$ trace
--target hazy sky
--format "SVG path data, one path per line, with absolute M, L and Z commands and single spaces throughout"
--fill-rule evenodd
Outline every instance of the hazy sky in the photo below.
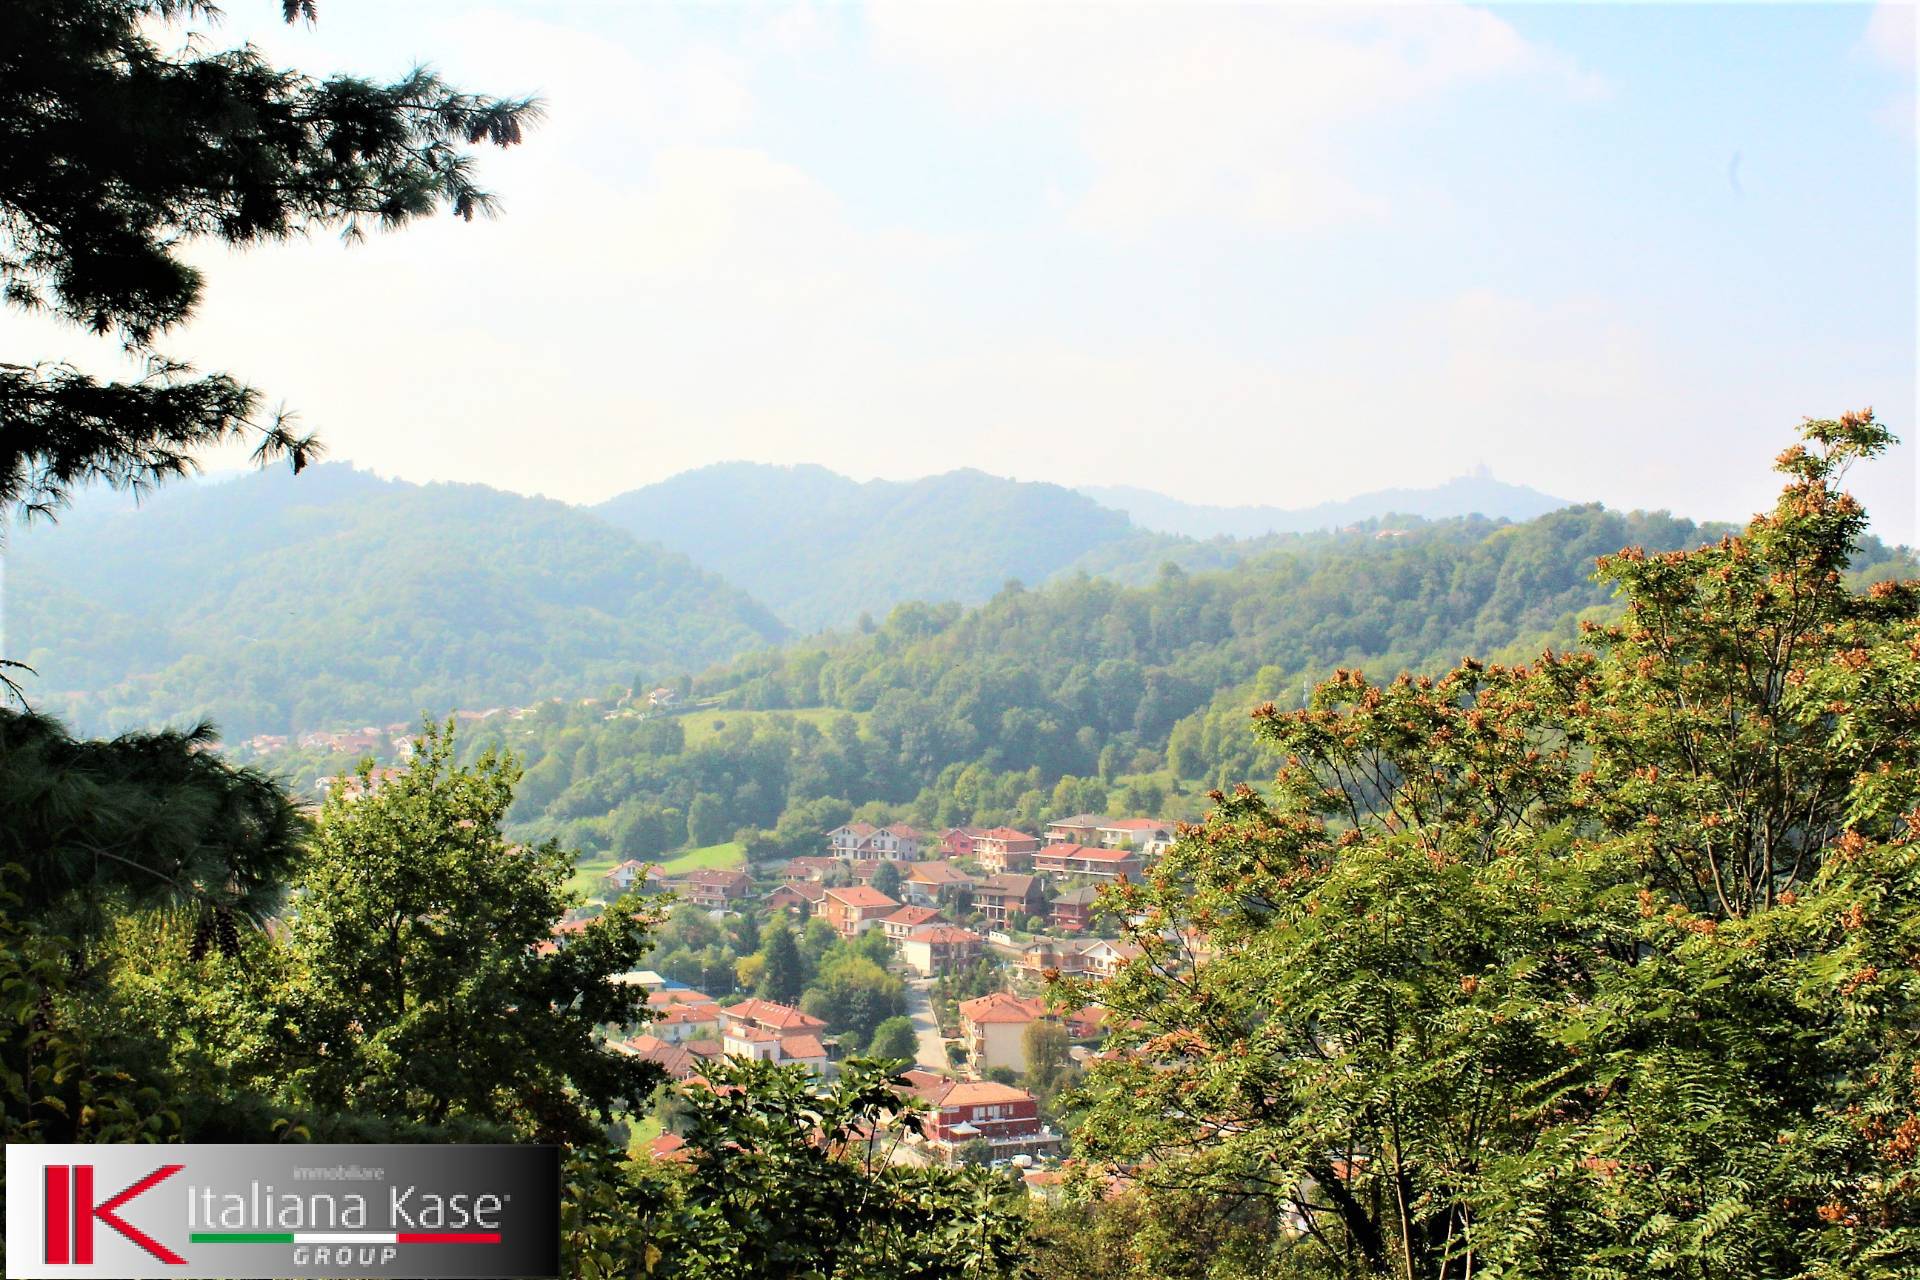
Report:
M 470 89 L 541 94 L 550 114 L 524 148 L 482 161 L 507 215 L 488 226 L 440 222 L 346 249 L 330 238 L 233 256 L 201 251 L 212 285 L 201 315 L 167 349 L 246 377 L 299 410 L 339 457 L 411 479 L 463 479 L 588 501 L 714 460 L 813 461 L 858 476 L 910 477 L 966 465 L 1029 479 L 1146 485 L 1190 500 L 1300 505 L 1389 485 L 1431 484 L 1476 464 L 1567 497 L 1739 518 L 1771 500 L 1770 462 L 1800 418 L 1872 403 L 1902 437 L 1915 437 L 1916 247 L 1913 8 L 1840 6 L 1342 7 L 1151 5 L 747 8 L 598 1 L 322 0 L 319 28 L 280 28 L 277 0 L 230 0 L 215 41 L 251 39 L 304 68 L 391 76 L 424 59 Z M 1915 448 L 1908 446 L 1855 481 L 1888 535 L 1915 541 Z M 0 321 L 7 357 L 97 350 L 11 314 Z

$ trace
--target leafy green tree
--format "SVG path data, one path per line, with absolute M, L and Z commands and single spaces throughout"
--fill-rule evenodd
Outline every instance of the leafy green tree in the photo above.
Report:
M 640 1110 L 659 1078 L 650 1064 L 609 1052 L 598 1042 L 596 1026 L 635 1026 L 647 1018 L 639 989 L 610 979 L 638 965 L 656 920 L 640 897 L 614 901 L 597 920 L 553 947 L 555 925 L 575 902 L 565 887 L 574 859 L 556 845 L 511 845 L 499 833 L 518 768 L 489 753 L 468 768 L 454 765 L 451 725 L 443 734 L 428 727 L 406 772 L 357 800 L 336 791 L 323 811 L 314 854 L 296 884 L 286 940 L 295 969 L 290 1015 L 300 1030 L 298 1079 L 304 1092 L 324 1109 L 438 1124 L 456 1120 L 499 1125 L 516 1134 L 580 1141 L 596 1133 L 615 1107 Z
M 684 1088 L 693 1113 L 686 1135 L 691 1158 L 670 1256 L 678 1274 L 690 1277 L 783 1276 L 856 1276 L 881 1280 L 984 1280 L 1022 1273 L 1025 1221 L 1020 1191 L 978 1172 L 899 1164 L 890 1159 L 901 1141 L 922 1122 L 879 1066 L 855 1060 L 844 1064 L 840 1079 L 823 1089 L 804 1068 L 737 1061 L 712 1068 L 713 1088 Z
M 1068 1063 L 1070 1043 L 1066 1028 L 1054 1019 L 1038 1019 L 1028 1024 L 1022 1034 L 1026 1070 L 1025 1074 L 1027 1086 L 1036 1091 L 1050 1091 L 1058 1082 Z
M 864 956 L 848 954 L 827 962 L 803 998 L 802 1007 L 807 1013 L 825 1020 L 833 1031 L 857 1045 L 868 1044 L 876 1028 L 887 1019 L 905 1013 L 905 990 L 903 981 Z
M 76 984 L 74 970 L 75 945 L 71 940 L 25 927 L 9 885 L 22 878 L 18 866 L 0 869 L 0 1012 L 6 1031 L 0 1038 L 0 1129 L 8 1143 L 165 1141 L 178 1136 L 178 1121 L 161 1089 L 103 1062 L 74 1006 L 75 1000 L 91 1002 L 99 995 L 93 984 Z
M 1882 581 L 1855 593 L 1844 579 L 1865 515 L 1837 485 L 1847 463 L 1881 451 L 1889 436 L 1867 413 L 1811 423 L 1779 463 L 1789 480 L 1776 509 L 1716 546 L 1652 558 L 1631 550 L 1601 563 L 1628 603 L 1623 621 L 1588 633 L 1593 652 L 1547 653 L 1527 667 L 1465 663 L 1442 678 L 1377 683 L 1342 669 L 1300 710 L 1257 709 L 1255 730 L 1282 763 L 1269 797 L 1241 787 L 1139 884 L 1116 892 L 1143 957 L 1108 985 L 1068 984 L 1111 1010 L 1109 1044 L 1089 1075 L 1080 1152 L 1122 1166 L 1147 1190 L 1263 1199 L 1267 1214 L 1300 1222 L 1310 1252 L 1286 1264 L 1297 1275 L 1541 1275 L 1892 1276 L 1920 1244 L 1912 1182 L 1920 1173 L 1920 1077 L 1915 1077 L 1920 789 L 1920 584 Z
M 912 1063 L 916 1056 L 917 1037 L 912 1023 L 906 1016 L 893 1016 L 879 1023 L 866 1050 L 867 1056 L 882 1061 L 905 1060 Z
M 236 439 L 252 439 L 260 459 L 288 456 L 298 471 L 317 449 L 282 418 L 262 415 L 259 393 L 224 374 L 201 375 L 154 349 L 159 336 L 187 320 L 202 293 L 202 276 L 181 254 L 196 239 L 243 246 L 339 225 L 353 238 L 369 224 L 395 227 L 442 208 L 469 220 L 495 204 L 473 181 L 469 146 L 515 144 L 536 112 L 534 103 L 460 94 L 423 69 L 389 85 L 341 75 L 322 82 L 269 65 L 255 49 L 208 52 L 197 41 L 172 54 L 157 43 L 169 29 L 211 16 L 212 6 L 183 0 L 22 0 L 8 8 L 7 38 L 0 46 L 0 118 L 10 122 L 0 143 L 0 288 L 11 305 L 49 312 L 119 341 L 148 362 L 147 376 L 133 383 L 103 382 L 64 364 L 0 365 L 0 513 L 53 510 L 90 479 L 128 488 L 150 485 L 192 469 L 196 453 Z M 315 0 L 283 0 L 288 22 L 316 17 Z
M 805 988 L 806 964 L 791 929 L 780 922 L 768 931 L 762 951 L 764 962 L 759 978 L 758 995 L 786 1005 L 798 1005 Z
M 876 869 L 872 884 L 877 891 L 897 900 L 899 900 L 902 875 L 897 864 L 890 861 L 884 861 Z
M 719 843 L 727 838 L 730 827 L 724 803 L 719 797 L 709 793 L 701 793 L 693 798 L 687 812 L 687 833 L 690 843 L 697 847 L 704 847 Z

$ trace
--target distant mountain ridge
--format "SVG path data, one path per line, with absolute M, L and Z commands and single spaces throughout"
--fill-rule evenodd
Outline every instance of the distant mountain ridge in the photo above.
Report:
M 605 520 L 643 539 L 683 552 L 766 603 L 789 624 L 803 632 L 850 624 L 864 612 L 880 615 L 900 600 L 985 601 L 1011 578 L 1033 585 L 1066 568 L 1088 552 L 1134 535 L 1127 517 L 1063 486 L 995 477 L 975 470 L 960 470 L 911 481 L 855 481 L 824 468 L 735 462 L 703 467 L 617 496 L 591 509 Z
M 1432 519 L 1476 516 L 1522 522 L 1575 504 L 1527 486 L 1498 481 L 1483 467 L 1472 472 L 1431 488 L 1382 490 L 1298 509 L 1269 506 L 1221 506 L 1187 503 L 1150 490 L 1125 486 L 1080 486 L 1076 491 L 1108 507 L 1122 511 L 1141 529 L 1201 539 L 1220 537 L 1255 538 L 1274 533 L 1300 533 L 1339 528 L 1392 514 Z
M 168 485 L 135 509 L 122 494 L 89 494 L 57 523 L 12 529 L 6 567 L 7 656 L 34 666 L 28 696 L 89 732 L 208 716 L 230 737 L 396 720 L 627 684 L 643 673 L 660 679 L 782 640 L 787 630 L 763 605 L 682 555 L 644 544 L 577 507 L 474 485 L 415 485 L 328 463 L 295 477 L 277 469 L 219 482 Z

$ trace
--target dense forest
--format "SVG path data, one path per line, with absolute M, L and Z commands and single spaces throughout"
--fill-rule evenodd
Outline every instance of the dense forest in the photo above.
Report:
M 482 728 L 473 746 L 507 746 L 528 764 L 513 815 L 527 833 L 556 835 L 583 849 L 640 857 L 736 834 L 766 850 L 800 851 L 849 813 L 932 825 L 1037 821 L 1102 807 L 1193 818 L 1205 789 L 1270 776 L 1278 762 L 1247 734 L 1246 712 L 1259 701 L 1299 702 L 1312 681 L 1340 666 L 1380 673 L 1443 670 L 1466 652 L 1498 656 L 1575 643 L 1581 621 L 1614 614 L 1612 589 L 1592 578 L 1596 557 L 1633 544 L 1658 552 L 1694 547 L 1724 533 L 1667 516 L 1582 507 L 1513 527 L 1480 520 L 1434 522 L 1388 538 L 1369 532 L 1260 556 L 1218 573 L 1190 574 L 1170 567 L 1142 588 L 1075 576 L 1032 590 L 1009 587 L 984 606 L 902 604 L 873 629 L 767 651 L 706 671 L 686 686 L 694 708 L 679 714 L 606 718 L 605 708 L 550 705 L 518 725 Z M 1911 570 L 1911 560 L 1868 540 L 1857 557 L 1862 582 Z M 688 823 L 697 805 L 707 821 Z
M 89 493 L 56 524 L 33 522 L 15 530 L 7 562 L 8 654 L 32 666 L 28 696 L 83 728 L 104 731 L 209 718 L 229 737 L 416 719 L 422 711 L 485 707 L 701 666 L 780 638 L 785 628 L 755 601 L 679 555 L 643 544 L 574 507 L 471 485 L 410 485 L 337 465 L 320 465 L 296 477 L 274 472 L 157 491 L 138 506 L 107 493 Z

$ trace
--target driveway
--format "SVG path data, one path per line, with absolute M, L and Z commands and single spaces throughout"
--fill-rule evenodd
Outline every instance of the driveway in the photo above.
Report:
M 907 1014 L 916 1031 L 916 1058 L 918 1065 L 928 1070 L 942 1072 L 950 1070 L 943 1040 L 933 1013 L 930 996 L 931 979 L 912 979 L 906 983 L 906 998 Z

